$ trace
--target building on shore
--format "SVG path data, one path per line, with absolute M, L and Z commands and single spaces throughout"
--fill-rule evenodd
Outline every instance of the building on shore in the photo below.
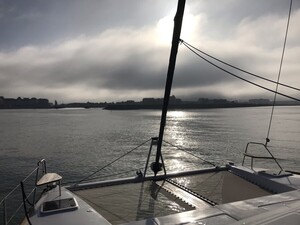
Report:
M 249 103 L 259 105 L 270 105 L 271 103 L 269 99 L 249 99 Z
M 19 97 L 15 99 L 13 98 L 5 98 L 2 96 L 0 96 L 0 109 L 31 109 L 46 108 L 50 108 L 51 106 L 51 104 L 48 99 L 39 98 L 23 98 Z

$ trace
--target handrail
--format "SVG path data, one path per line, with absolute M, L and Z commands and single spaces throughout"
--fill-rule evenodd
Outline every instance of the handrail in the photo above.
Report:
M 9 225 L 9 224 L 17 214 L 21 208 L 24 204 L 23 202 L 15 207 L 17 209 L 13 212 L 12 216 L 8 217 L 7 210 L 7 200 L 15 194 L 18 192 L 16 191 L 22 191 L 22 189 L 21 184 L 22 182 L 24 184 L 35 172 L 36 174 L 34 186 L 36 186 L 37 180 L 38 180 L 40 167 L 42 166 L 42 170 L 44 175 L 47 171 L 46 165 L 46 161 L 44 158 L 37 163 L 37 167 L 34 169 L 23 179 L 20 184 L 16 185 L 0 202 L 0 207 L 2 206 L 3 210 L 2 208 L 3 219 L 2 220 L 4 225 Z M 30 192 L 28 196 L 25 199 L 25 201 L 29 202 L 29 197 L 30 197 L 33 195 L 32 201 L 34 202 L 32 203 L 34 206 L 35 202 L 36 192 L 36 187 L 34 187 Z M 20 190 L 19 190 L 20 186 L 21 188 Z
M 268 148 L 267 145 L 259 142 L 248 142 L 246 146 L 243 159 L 242 166 L 244 166 L 245 159 L 246 157 L 250 157 L 251 159 L 251 168 L 253 171 L 253 160 L 254 158 L 267 159 L 273 159 L 276 163 L 280 170 L 279 175 L 283 170 L 283 169 L 277 160 Z M 260 156 L 256 155 L 248 154 L 248 148 L 250 144 L 255 145 L 260 145 L 264 147 L 267 152 L 268 152 L 270 156 Z
M 44 159 L 40 160 L 37 164 L 37 167 L 38 169 L 41 164 L 43 167 L 43 171 L 45 175 L 47 172 L 46 164 L 46 160 Z

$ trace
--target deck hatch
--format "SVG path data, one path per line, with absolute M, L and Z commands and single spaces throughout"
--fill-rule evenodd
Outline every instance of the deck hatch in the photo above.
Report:
M 74 210 L 78 209 L 78 205 L 75 199 L 73 198 L 65 198 L 67 199 L 62 199 L 51 201 L 44 202 L 41 207 L 41 213 L 44 214 L 50 214 L 63 212 L 67 211 Z

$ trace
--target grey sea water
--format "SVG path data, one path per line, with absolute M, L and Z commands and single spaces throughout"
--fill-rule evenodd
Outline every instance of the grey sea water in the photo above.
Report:
M 63 176 L 63 183 L 78 181 L 152 137 L 158 136 L 161 112 L 153 110 L 123 111 L 109 111 L 98 109 L 47 109 L 43 110 L 0 110 L 0 175 L 1 179 L 0 190 L 0 199 L 34 168 L 39 160 L 43 158 L 47 160 L 48 171 L 56 172 Z M 173 111 L 169 111 L 164 140 L 175 146 L 165 144 L 163 148 L 164 159 L 168 171 L 179 171 L 209 166 L 197 158 L 173 147 L 177 146 L 189 150 L 192 154 L 219 165 L 229 161 L 241 163 L 246 144 L 251 141 L 264 142 L 266 138 L 271 109 L 270 107 L 256 107 L 252 108 L 212 109 Z M 300 106 L 276 107 L 271 130 L 269 147 L 285 169 L 300 171 L 300 118 L 299 114 Z M 134 176 L 137 169 L 143 170 L 148 152 L 150 143 L 150 141 L 120 160 L 95 175 L 97 179 L 111 178 L 112 173 L 117 177 L 124 176 Z M 277 169 L 273 162 L 258 162 L 257 165 Z M 253 148 L 253 151 L 259 151 L 265 154 L 261 149 Z

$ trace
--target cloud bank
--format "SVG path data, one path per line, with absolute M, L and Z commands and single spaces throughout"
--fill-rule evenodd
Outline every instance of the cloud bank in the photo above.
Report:
M 171 36 L 168 25 L 172 24 L 172 16 L 167 15 L 144 26 L 127 26 L 107 28 L 93 35 L 79 35 L 74 38 L 68 38 L 62 41 L 55 41 L 50 44 L 34 45 L 27 45 L 11 51 L 0 51 L 0 95 L 7 97 L 43 97 L 64 102 L 81 101 L 114 101 L 131 99 L 138 100 L 144 97 L 162 97 L 165 83 L 170 49 L 170 42 Z M 183 25 L 182 38 L 193 45 L 223 60 L 276 81 L 278 72 L 286 23 L 286 14 L 269 14 L 252 17 L 245 17 L 228 28 L 228 32 L 219 32 L 217 27 L 211 26 L 215 20 L 203 12 L 197 13 L 187 7 Z M 266 92 L 227 75 L 196 57 L 183 46 L 180 45 L 172 93 L 177 96 L 186 98 L 213 97 L 225 97 L 233 99 L 261 96 L 271 96 Z M 296 22 L 300 20 L 300 9 L 293 10 L 281 82 L 296 86 L 300 83 L 299 71 L 300 45 L 299 41 L 300 29 Z M 274 90 L 274 84 L 260 83 Z M 256 79 L 246 77 L 255 82 Z M 298 93 L 287 93 L 295 95 Z

